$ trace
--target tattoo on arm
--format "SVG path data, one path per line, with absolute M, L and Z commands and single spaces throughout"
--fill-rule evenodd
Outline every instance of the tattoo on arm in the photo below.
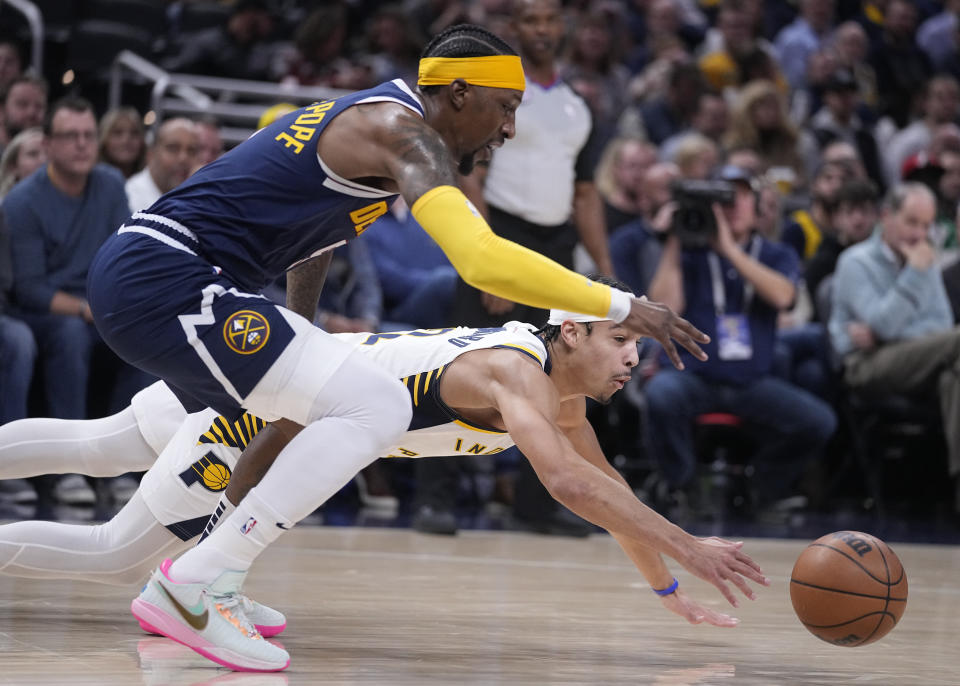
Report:
M 332 256 L 332 251 L 327 251 L 321 255 L 297 266 L 287 272 L 286 307 L 296 313 L 313 322 L 320 294 Z
M 388 148 L 393 154 L 388 163 L 405 201 L 411 206 L 422 195 L 436 186 L 447 185 L 457 186 L 458 182 L 450 152 L 437 132 L 428 126 L 421 120 L 411 115 L 398 117 L 386 142 Z

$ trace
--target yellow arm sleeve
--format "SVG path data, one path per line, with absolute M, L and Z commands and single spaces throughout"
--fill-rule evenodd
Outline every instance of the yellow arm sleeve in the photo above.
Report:
M 473 287 L 526 305 L 548 309 L 553 308 L 606 318 L 611 308 L 611 289 L 563 267 L 540 254 L 497 236 L 461 191 L 453 186 L 439 186 L 422 195 L 413 205 L 411 212 L 420 225 L 439 245 L 464 280 Z

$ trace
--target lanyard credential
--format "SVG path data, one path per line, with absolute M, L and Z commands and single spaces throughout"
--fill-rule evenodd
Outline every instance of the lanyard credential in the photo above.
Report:
M 711 251 L 707 256 L 711 276 L 712 292 L 716 316 L 720 316 L 725 313 L 726 305 L 726 297 L 723 277 L 719 258 L 715 252 Z M 742 312 L 746 314 L 750 308 L 755 291 L 753 284 L 748 281 L 744 286 Z M 753 236 L 749 250 L 750 257 L 757 260 L 763 243 L 758 236 Z

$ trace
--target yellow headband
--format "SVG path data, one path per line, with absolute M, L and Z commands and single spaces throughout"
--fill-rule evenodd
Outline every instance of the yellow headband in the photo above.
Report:
M 446 85 L 457 79 L 462 79 L 471 84 L 479 86 L 514 89 L 522 92 L 525 88 L 525 80 L 520 57 L 515 55 L 498 55 L 494 56 L 454 58 L 433 57 L 421 59 L 419 63 L 418 86 Z

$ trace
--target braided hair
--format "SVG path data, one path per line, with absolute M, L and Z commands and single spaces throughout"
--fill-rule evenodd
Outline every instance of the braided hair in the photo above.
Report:
M 428 43 L 421 54 L 421 58 L 436 57 L 456 58 L 481 57 L 500 55 L 517 55 L 510 45 L 491 32 L 479 26 L 468 24 L 460 24 L 448 28 L 437 35 Z M 442 86 L 420 86 L 421 92 L 428 95 L 444 87 Z

